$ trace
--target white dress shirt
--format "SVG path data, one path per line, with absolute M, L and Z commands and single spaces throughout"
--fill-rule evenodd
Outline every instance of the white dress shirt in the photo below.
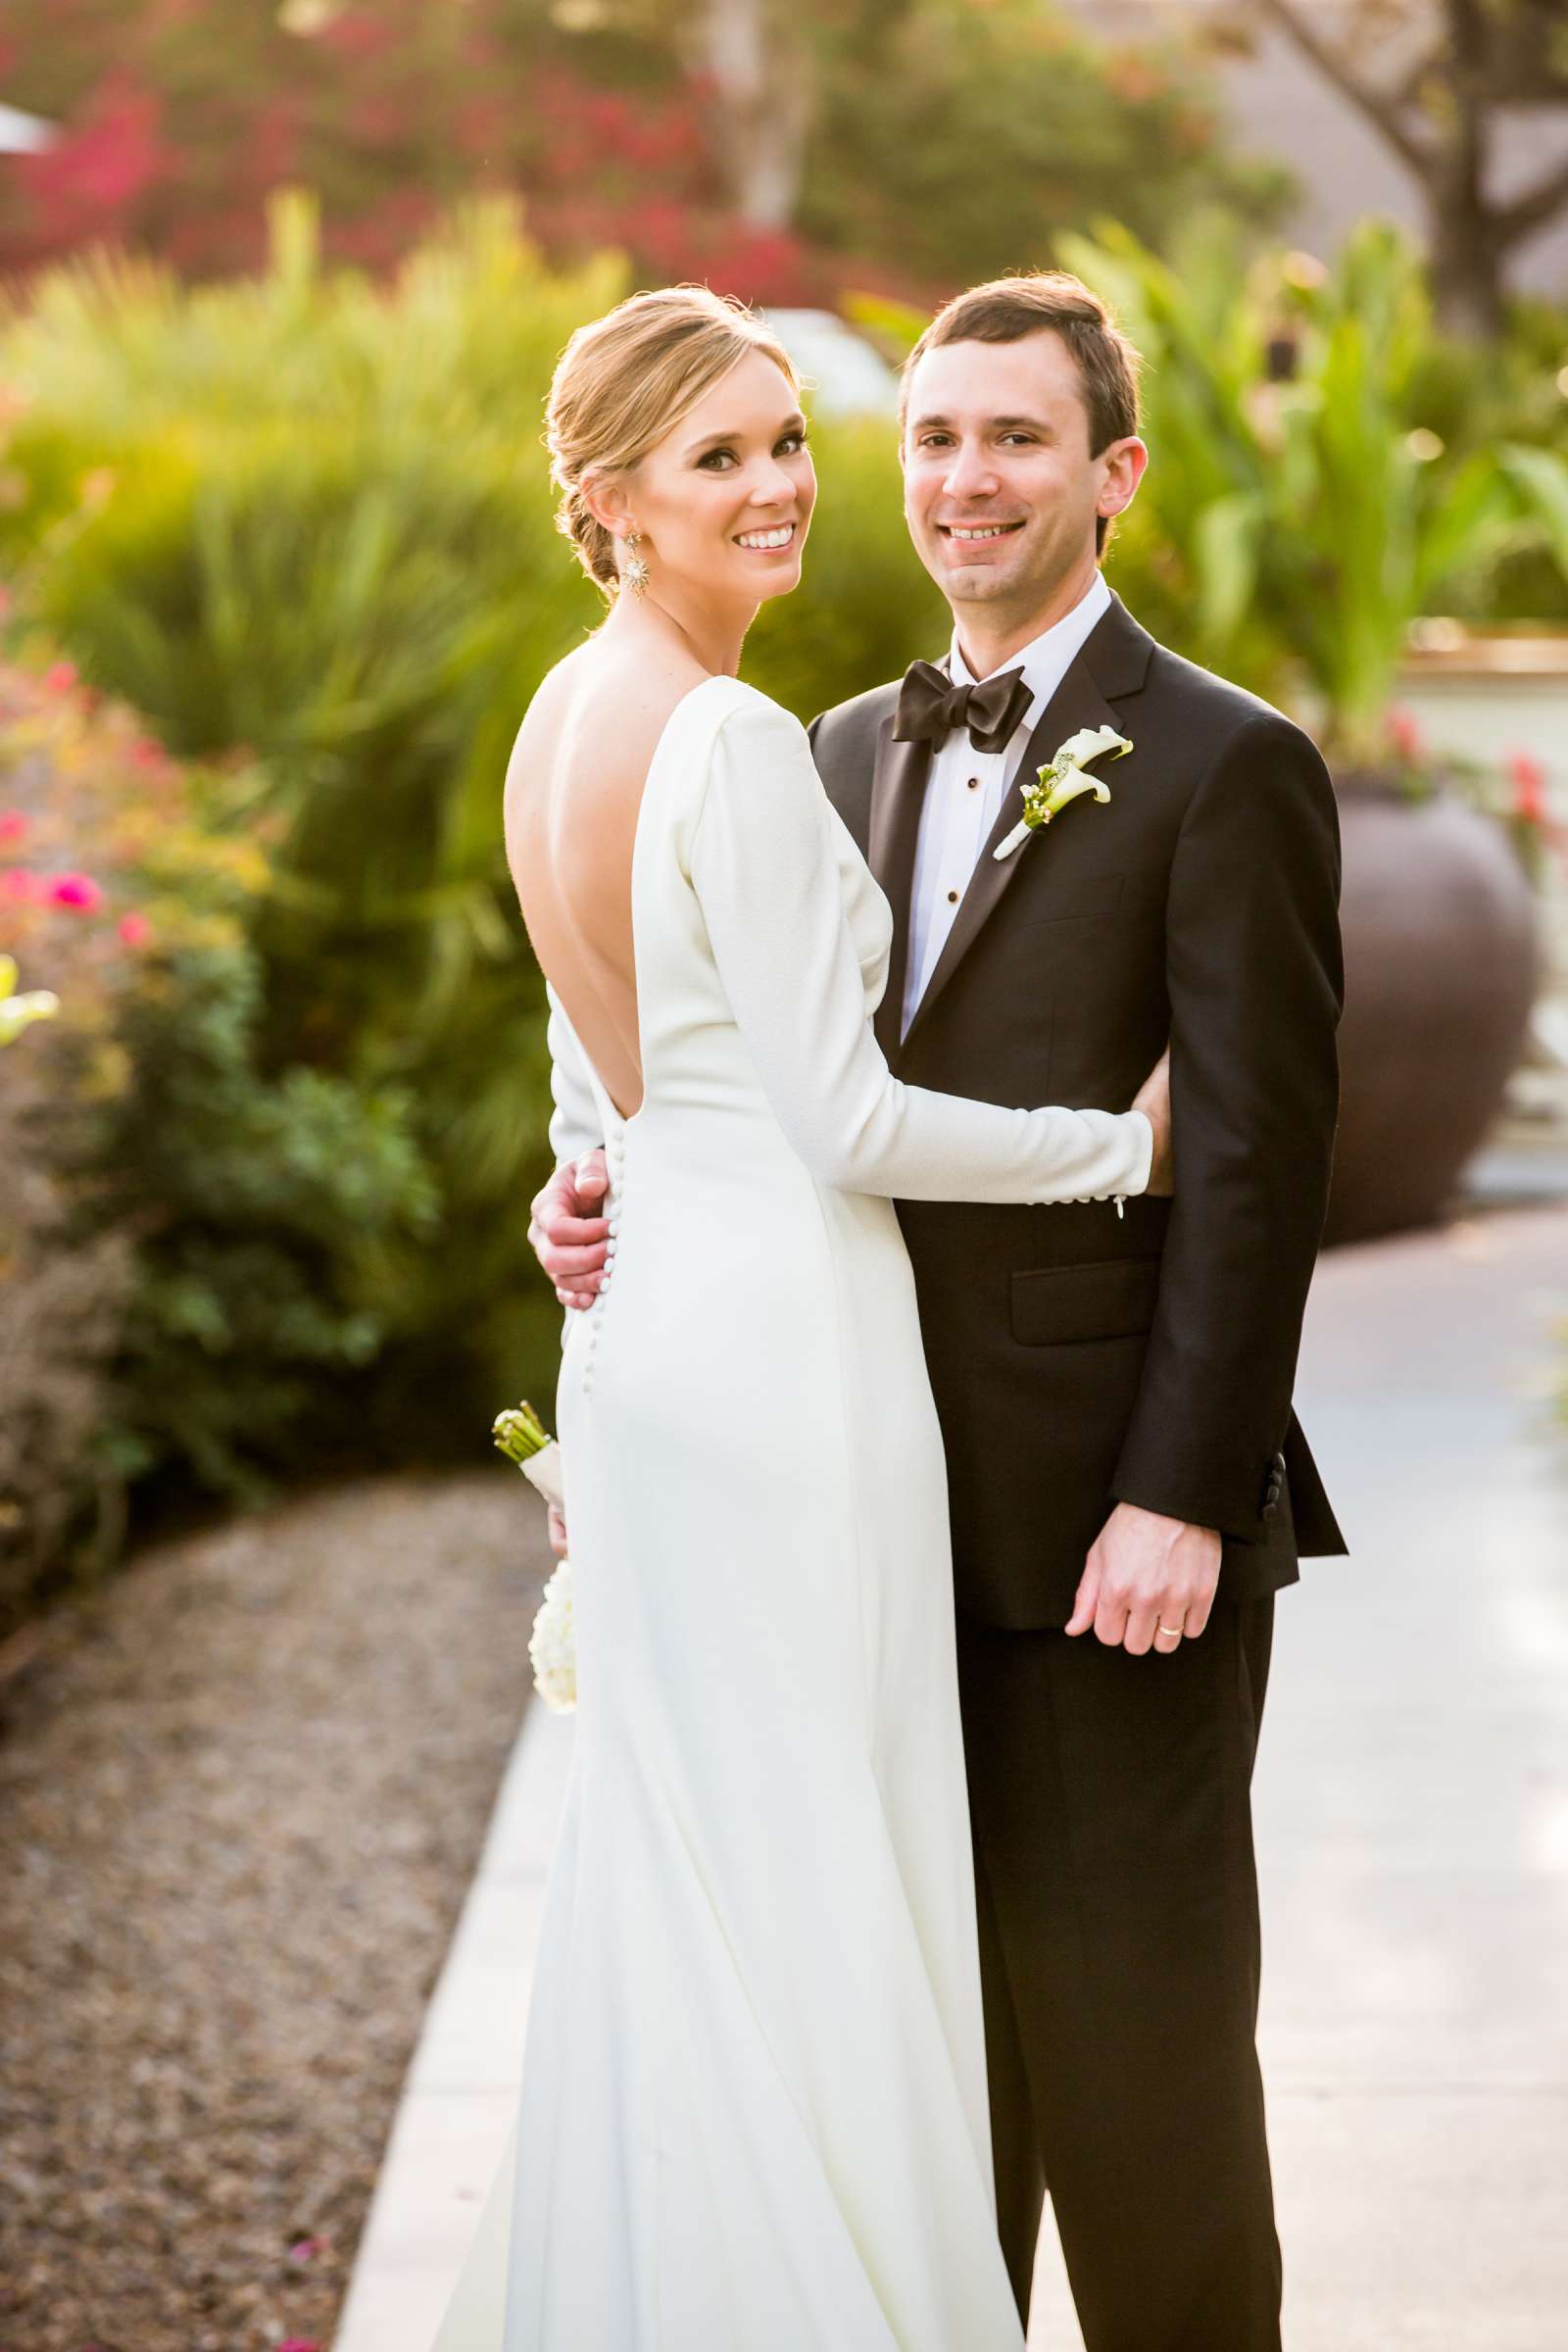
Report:
M 901 1029 L 906 1032 L 945 945 L 961 901 L 1038 720 L 1097 622 L 1111 604 L 1111 592 L 1099 570 L 1081 600 L 1068 613 L 999 667 L 1022 668 L 1031 696 L 1030 707 L 1006 746 L 997 754 L 976 752 L 966 727 L 955 728 L 933 755 L 921 811 L 909 917 L 909 943 Z M 953 683 L 977 683 L 963 659 L 956 631 L 947 663 Z

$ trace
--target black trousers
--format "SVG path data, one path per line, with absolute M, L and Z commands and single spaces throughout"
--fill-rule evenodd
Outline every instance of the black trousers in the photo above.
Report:
M 958 1657 L 973 1835 L 1000 2229 L 1016 2297 L 1025 2319 L 1044 2196 L 1050 2192 L 1087 2352 L 1278 2352 L 1281 2274 L 1255 2041 L 1260 1941 L 1249 1794 L 1272 1638 L 1273 1599 L 1216 1604 L 1204 1634 L 1170 1655 L 1134 1656 L 1085 1636 L 1002 1630 L 958 1616 Z

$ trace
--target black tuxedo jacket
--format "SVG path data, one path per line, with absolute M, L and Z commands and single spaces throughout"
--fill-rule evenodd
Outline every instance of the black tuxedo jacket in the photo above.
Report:
M 877 1031 L 894 1071 L 906 1083 L 1011 1105 L 1125 1108 L 1170 1039 L 1176 1198 L 1056 1205 L 899 1204 L 947 1448 L 958 1603 L 985 1622 L 1025 1629 L 1064 1624 L 1091 1545 L 1117 1498 L 1222 1532 L 1221 1592 L 1253 1597 L 1296 1580 L 1298 1555 L 1346 1548 L 1291 1404 L 1302 1313 L 1326 1207 L 1338 1094 L 1335 1034 L 1342 1001 L 1337 810 L 1328 774 L 1310 739 L 1273 709 L 1163 649 L 1113 600 L 1041 717 L 1019 774 L 1032 772 L 1077 728 L 1111 723 L 1135 748 L 1102 769 L 1111 800 L 1079 799 L 1001 863 L 989 854 L 1022 813 L 1011 789 L 905 1041 L 899 1041 L 916 839 L 930 748 L 892 741 L 897 682 L 829 710 L 809 730 L 823 784 L 892 903 L 897 936 Z

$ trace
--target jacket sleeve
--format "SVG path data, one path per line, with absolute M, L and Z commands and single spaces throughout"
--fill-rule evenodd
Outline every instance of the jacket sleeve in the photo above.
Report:
M 1262 1540 L 1272 1465 L 1286 1435 L 1304 1305 L 1327 1205 L 1338 1097 L 1336 1031 L 1344 994 L 1339 923 L 1340 839 L 1332 783 L 1314 745 L 1286 719 L 1262 712 L 1244 726 L 1192 797 L 1172 860 L 1166 926 L 1175 1183 L 1156 1309 L 1137 1400 L 1111 1488 L 1115 1497 L 1250 1542 Z
M 816 1179 L 838 1189 L 920 1200 L 964 1200 L 1018 1203 L 1140 1193 L 1147 1187 L 1152 1137 L 1143 1114 L 998 1106 L 905 1086 L 892 1076 L 870 1026 L 863 980 L 846 911 L 839 858 L 858 854 L 823 793 L 804 731 L 791 715 L 758 696 L 728 712 L 715 733 L 702 801 L 689 843 L 689 869 L 721 983 L 770 1106 L 790 1144 Z

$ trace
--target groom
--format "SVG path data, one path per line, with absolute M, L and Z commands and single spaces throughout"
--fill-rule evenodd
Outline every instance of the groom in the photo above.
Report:
M 949 657 L 823 714 L 810 731 L 823 784 L 890 899 L 898 927 L 877 1034 L 905 1082 L 1008 1104 L 1124 1105 L 1170 1040 L 1176 1197 L 1051 1207 L 900 1203 L 948 1460 L 1000 2226 L 1019 2309 L 1026 2315 L 1043 2197 L 1049 2188 L 1088 2352 L 1272 2352 L 1279 2343 L 1280 2269 L 1254 2036 L 1260 1953 L 1249 1789 L 1268 1667 L 1274 1592 L 1297 1578 L 1298 1555 L 1346 1548 L 1290 1403 L 1301 1319 L 1326 1203 L 1337 1097 L 1339 840 L 1330 781 L 1310 741 L 1275 710 L 1157 646 L 1106 587 L 1098 560 L 1148 461 L 1138 429 L 1137 356 L 1086 286 L 1056 273 L 1002 279 L 956 297 L 926 329 L 905 370 L 901 440 L 908 528 L 956 621 Z M 1022 813 L 1017 789 L 1076 731 L 1105 725 L 1133 748 L 1098 769 L 1111 798 L 1079 797 L 1003 860 L 992 855 Z M 535 1201 L 534 1246 L 556 1281 L 580 1286 L 598 1262 L 593 1189 L 563 1167 Z

